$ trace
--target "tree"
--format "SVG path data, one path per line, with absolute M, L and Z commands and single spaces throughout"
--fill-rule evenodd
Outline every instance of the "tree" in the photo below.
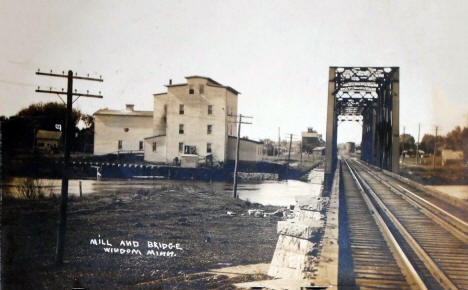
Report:
M 446 148 L 453 150 L 462 150 L 463 148 L 463 140 L 462 131 L 459 125 L 457 127 L 448 133 L 447 134 L 445 138 L 445 142 Z
M 403 150 L 407 150 L 405 151 L 411 150 L 415 150 L 416 146 L 415 145 L 415 141 L 414 137 L 409 134 L 404 134 L 400 135 L 399 144 L 400 142 L 400 154 L 402 154 Z
M 434 154 L 434 142 L 436 141 L 437 143 L 437 150 L 438 152 L 440 148 L 444 143 L 444 141 L 442 136 L 437 136 L 437 142 L 435 139 L 435 136 L 431 134 L 425 134 L 423 137 L 419 148 L 425 152 L 426 153 Z
M 57 130 L 55 127 L 56 124 L 61 124 L 63 129 L 65 124 L 66 110 L 66 105 L 61 103 L 54 102 L 44 103 L 40 103 L 32 104 L 26 108 L 19 111 L 16 116 L 22 118 L 28 119 L 35 123 L 40 129 L 47 130 Z M 72 122 L 76 130 L 76 126 L 82 115 L 80 111 L 74 108 L 72 116 Z
M 61 125 L 62 131 L 64 130 L 66 113 L 66 108 L 65 104 L 53 102 L 47 103 L 39 103 L 33 104 L 21 110 L 16 114 L 5 120 L 3 131 L 5 143 L 5 152 L 13 155 L 19 152 L 29 152 L 33 151 L 36 132 L 40 129 L 45 130 L 57 131 L 56 124 Z M 83 114 L 78 110 L 74 108 L 72 116 L 73 132 L 74 140 L 72 149 L 82 151 L 84 147 L 83 142 L 92 144 L 92 138 L 94 134 L 94 122 L 92 116 Z M 81 131 L 77 126 L 81 119 L 85 125 Z

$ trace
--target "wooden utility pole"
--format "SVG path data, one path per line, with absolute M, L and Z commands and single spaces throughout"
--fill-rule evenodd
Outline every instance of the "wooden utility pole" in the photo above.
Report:
M 402 152 L 402 162 L 404 165 L 405 153 L 405 146 L 406 138 L 405 140 L 406 136 L 405 131 L 405 126 L 403 126 L 403 133 L 402 144 L 403 142 L 402 147 L 403 145 Z
M 435 160 L 437 144 L 437 138 L 438 130 L 438 126 L 435 126 L 435 132 L 434 145 L 433 160 L 433 167 L 435 170 Z
M 302 141 L 300 141 L 300 164 L 302 168 L 302 154 L 303 152 Z
M 288 158 L 286 170 L 287 174 L 286 175 L 288 178 L 289 172 L 290 157 L 291 155 L 292 139 L 293 134 L 291 132 L 289 135 L 290 139 L 289 146 L 288 154 Z
M 416 150 L 416 164 L 419 164 L 418 160 L 419 156 L 419 147 L 420 131 L 420 122 L 418 125 L 418 138 Z
M 36 92 L 42 93 L 57 94 L 61 99 L 60 95 L 67 94 L 66 107 L 65 131 L 64 142 L 64 164 L 61 188 L 61 203 L 59 217 L 59 225 L 57 233 L 56 256 L 56 264 L 60 265 L 63 263 L 63 259 L 65 243 L 67 213 L 68 193 L 68 183 L 70 175 L 70 149 L 72 140 L 74 124 L 72 122 L 72 113 L 73 96 L 77 96 L 77 100 L 80 96 L 87 97 L 102 98 L 102 95 L 98 94 L 89 94 L 89 92 L 83 93 L 73 92 L 73 80 L 76 79 L 103 82 L 102 78 L 96 78 L 84 77 L 73 75 L 73 71 L 69 70 L 67 76 L 63 71 L 62 74 L 57 74 L 52 72 L 48 73 L 43 73 L 38 70 L 35 75 L 42 75 L 47 76 L 67 78 L 68 83 L 66 93 L 63 89 L 60 91 L 52 90 L 52 87 L 48 90 L 37 88 Z
M 278 127 L 278 140 L 277 155 L 277 159 L 279 160 L 280 153 L 281 149 L 281 142 L 280 127 Z
M 237 176 L 238 166 L 240 151 L 240 140 L 241 124 L 253 124 L 250 122 L 244 122 L 243 123 L 242 118 L 253 118 L 253 117 L 240 114 L 238 115 L 228 115 L 232 117 L 236 117 L 236 121 L 233 123 L 238 123 L 237 139 L 236 142 L 237 143 L 236 148 L 236 154 L 234 170 L 233 181 L 233 198 L 238 198 L 237 191 Z M 239 119 L 237 122 L 237 117 L 239 117 Z

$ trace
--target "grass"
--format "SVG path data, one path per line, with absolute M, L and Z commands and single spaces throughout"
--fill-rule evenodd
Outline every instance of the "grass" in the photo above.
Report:
M 261 207 L 267 211 L 275 211 L 276 207 L 263 207 L 257 204 L 232 199 L 229 192 L 217 189 L 208 183 L 198 183 L 162 181 L 150 189 L 105 191 L 84 197 L 70 199 L 65 255 L 65 264 L 60 267 L 54 265 L 57 213 L 60 200 L 51 198 L 47 199 L 28 200 L 8 198 L 3 200 L 2 228 L 3 240 L 3 289 L 69 289 L 73 286 L 81 286 L 90 289 L 143 289 L 216 288 L 229 289 L 234 280 L 209 277 L 188 282 L 188 277 L 211 268 L 224 267 L 226 263 L 234 265 L 271 262 L 277 238 L 276 231 L 277 217 L 257 218 L 245 214 L 249 208 Z M 154 241 L 179 243 L 184 250 L 174 258 L 162 257 L 112 254 L 104 253 L 102 247 L 90 245 L 90 239 L 100 236 L 116 245 L 121 240 L 138 240 L 144 253 L 146 241 Z M 236 212 L 237 216 L 227 216 L 226 211 Z M 237 279 L 256 279 L 252 276 Z

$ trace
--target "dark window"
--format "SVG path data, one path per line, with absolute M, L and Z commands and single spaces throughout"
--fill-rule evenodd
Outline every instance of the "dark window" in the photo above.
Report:
M 190 86 L 189 89 L 189 94 L 194 94 L 194 90 L 193 86 Z
M 139 150 L 143 150 L 143 141 L 139 141 Z
M 118 150 L 121 150 L 122 148 L 122 140 L 118 140 Z
M 124 128 L 124 132 L 128 132 L 129 130 L 129 128 Z
M 197 154 L 196 151 L 196 146 L 192 146 L 186 145 L 184 147 L 184 154 Z
M 208 105 L 208 115 L 211 115 L 213 113 L 213 109 L 212 111 L 213 107 L 212 105 Z
M 207 143 L 207 150 L 206 148 L 207 152 L 208 153 L 212 153 L 212 149 L 211 146 L 212 144 L 211 143 Z
M 212 132 L 212 125 L 207 125 L 207 134 L 211 134 Z
M 184 152 L 183 151 L 183 142 L 179 142 L 179 148 L 178 148 L 180 153 Z
M 199 86 L 199 93 L 202 94 L 204 93 L 204 86 L 205 85 L 201 84 Z
M 152 148 L 153 152 L 156 152 L 157 147 L 157 143 L 155 142 L 152 143 Z
M 185 105 L 181 104 L 179 106 L 179 114 L 182 114 L 180 115 L 184 114 L 184 106 Z
M 179 124 L 179 134 L 184 134 L 184 124 Z

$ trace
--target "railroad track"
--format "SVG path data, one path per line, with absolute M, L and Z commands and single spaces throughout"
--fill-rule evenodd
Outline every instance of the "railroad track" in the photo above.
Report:
M 355 285 L 364 288 L 376 286 L 394 288 L 434 289 L 468 289 L 468 238 L 464 227 L 465 221 L 425 199 L 417 196 L 412 191 L 401 184 L 386 177 L 381 177 L 370 168 L 361 163 L 344 159 L 342 168 L 343 192 L 346 198 L 346 206 L 348 214 L 349 240 L 354 269 Z M 362 279 L 363 270 L 369 271 L 375 279 Z M 379 268 L 380 263 L 388 268 Z M 368 216 L 373 216 L 374 222 Z

